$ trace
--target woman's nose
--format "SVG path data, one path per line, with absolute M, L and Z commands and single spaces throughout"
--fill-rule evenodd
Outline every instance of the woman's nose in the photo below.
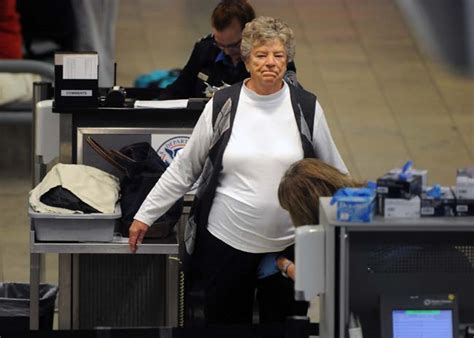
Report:
M 272 66 L 275 65 L 275 57 L 272 55 L 270 54 L 267 56 L 266 63 L 268 66 Z

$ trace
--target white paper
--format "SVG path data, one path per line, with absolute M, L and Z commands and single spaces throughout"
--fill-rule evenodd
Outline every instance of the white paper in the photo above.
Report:
M 188 99 L 180 99 L 178 100 L 161 100 L 147 101 L 139 100 L 135 101 L 134 107 L 137 108 L 150 108 L 171 109 L 182 109 L 187 107 L 188 103 Z
M 70 55 L 64 55 L 63 60 L 63 79 L 98 79 L 98 54 L 72 54 Z

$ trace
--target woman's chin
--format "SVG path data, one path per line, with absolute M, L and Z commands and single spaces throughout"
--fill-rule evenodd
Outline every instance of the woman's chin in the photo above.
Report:
M 263 83 L 266 85 L 274 85 L 280 82 L 282 80 L 275 76 L 268 76 L 263 78 Z

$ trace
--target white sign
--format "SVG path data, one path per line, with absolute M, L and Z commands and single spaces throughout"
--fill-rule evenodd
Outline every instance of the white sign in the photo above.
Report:
M 63 57 L 63 79 L 98 79 L 98 54 L 65 54 Z

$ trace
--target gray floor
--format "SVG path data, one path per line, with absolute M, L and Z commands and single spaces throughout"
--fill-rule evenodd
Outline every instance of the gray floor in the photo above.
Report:
M 258 14 L 280 17 L 293 26 L 297 41 L 296 63 L 300 82 L 308 89 L 316 93 L 324 109 L 335 140 L 353 176 L 364 179 L 375 179 L 389 169 L 401 165 L 408 159 L 413 159 L 415 167 L 429 169 L 429 183 L 454 184 L 456 169 L 474 163 L 474 81 L 449 72 L 425 56 L 414 41 L 393 0 L 253 0 Z M 209 32 L 209 15 L 217 1 L 179 0 L 121 0 L 117 32 L 118 84 L 131 85 L 137 76 L 155 69 L 166 69 L 184 65 L 196 40 Z M 27 161 L 31 147 L 28 126 L 0 126 L 0 215 L 0 281 L 29 281 L 27 194 L 31 186 Z M 55 283 L 57 279 L 57 259 L 53 256 L 47 258 L 46 280 Z

